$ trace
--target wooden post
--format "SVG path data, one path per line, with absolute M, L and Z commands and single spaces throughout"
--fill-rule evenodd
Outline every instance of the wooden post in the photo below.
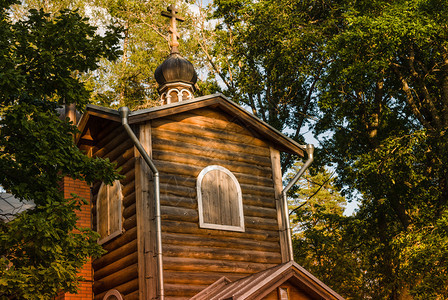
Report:
M 148 166 L 140 155 L 138 150 L 134 147 L 136 156 L 135 169 L 135 180 L 136 202 L 138 251 L 138 265 L 139 287 L 139 299 L 156 299 L 157 295 L 157 284 L 156 276 L 157 264 L 155 254 L 155 241 L 154 202 L 152 178 L 152 174 Z M 139 139 L 146 152 L 152 157 L 151 132 L 151 124 L 148 122 L 139 126 Z
M 270 147 L 271 160 L 272 166 L 273 178 L 275 194 L 275 200 L 276 204 L 277 216 L 279 226 L 280 244 L 281 251 L 282 263 L 288 262 L 290 257 L 290 251 L 288 245 L 288 236 L 286 230 L 286 224 L 285 222 L 289 220 L 289 216 L 285 216 L 284 212 L 285 210 L 283 206 L 282 196 L 281 194 L 283 189 L 282 176 L 280 157 L 280 152 L 272 147 Z

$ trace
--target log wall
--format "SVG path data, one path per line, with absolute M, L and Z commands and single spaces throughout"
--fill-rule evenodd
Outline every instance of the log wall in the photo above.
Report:
M 225 113 L 207 108 L 203 108 L 151 121 L 152 156 L 160 173 L 161 191 L 161 201 L 164 261 L 164 273 L 165 291 L 167 299 L 188 299 L 223 276 L 235 280 L 266 269 L 281 263 L 282 261 L 272 168 L 271 153 L 269 145 Z M 196 186 L 196 179 L 201 170 L 210 165 L 220 165 L 231 171 L 236 177 L 241 187 L 244 211 L 245 231 L 241 232 L 199 228 Z
M 122 185 L 123 201 L 122 215 L 123 225 L 123 234 L 103 244 L 103 248 L 108 252 L 101 257 L 92 262 L 94 270 L 94 287 L 93 285 L 94 298 L 99 300 L 103 298 L 107 291 L 111 289 L 116 289 L 123 295 L 126 300 L 139 299 L 138 262 L 138 254 L 137 250 L 138 246 L 137 236 L 135 178 L 135 162 L 134 147 L 132 142 L 124 130 L 115 123 L 111 122 L 110 126 L 104 126 L 103 130 L 96 135 L 95 140 L 96 143 L 92 150 L 92 156 L 97 157 L 107 158 L 111 161 L 116 163 L 118 168 L 121 168 L 120 173 L 126 177 L 120 181 Z M 96 229 L 96 200 L 101 182 L 99 182 L 93 186 L 93 206 L 92 210 L 93 218 L 93 225 Z

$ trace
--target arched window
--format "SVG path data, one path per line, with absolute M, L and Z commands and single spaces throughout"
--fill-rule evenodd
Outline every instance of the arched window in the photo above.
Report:
M 110 290 L 104 295 L 103 300 L 123 300 L 123 298 L 121 294 L 115 289 L 111 289 L 113 290 Z
M 198 208 L 200 228 L 205 228 L 238 231 L 244 231 L 244 219 L 241 189 L 237 179 L 228 169 L 217 165 L 212 165 L 203 169 L 198 176 L 197 181 Z
M 122 195 L 121 184 L 119 180 L 115 180 L 112 185 L 107 185 L 103 183 L 99 189 L 96 203 L 97 215 L 97 230 L 100 235 L 99 243 L 101 244 L 117 236 L 122 233 Z

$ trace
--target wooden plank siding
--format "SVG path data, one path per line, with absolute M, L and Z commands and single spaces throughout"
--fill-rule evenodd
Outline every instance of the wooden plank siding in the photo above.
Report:
M 122 212 L 123 228 L 123 234 L 103 244 L 103 248 L 108 252 L 101 257 L 92 262 L 94 270 L 94 299 L 102 299 L 108 290 L 113 289 L 119 290 L 127 300 L 135 299 L 139 299 L 138 293 L 139 289 L 138 274 L 138 248 L 136 219 L 135 164 L 134 145 L 126 133 L 121 127 L 117 127 L 115 123 L 111 123 L 111 126 L 104 126 L 101 132 L 98 132 L 95 138 L 95 144 L 92 150 L 92 156 L 106 158 L 117 164 L 117 168 L 121 168 L 120 174 L 126 177 L 121 180 L 123 199 L 123 208 Z M 100 184 L 100 182 L 93 186 L 93 206 L 92 211 L 94 228 L 96 228 L 96 200 Z
M 208 108 L 203 108 L 151 120 L 152 156 L 160 174 L 163 253 L 165 292 L 167 299 L 188 299 L 223 276 L 235 280 L 280 264 L 282 260 L 272 167 L 270 145 L 248 130 L 234 118 L 223 112 Z M 201 170 L 210 165 L 219 165 L 231 171 L 237 179 L 241 187 L 243 200 L 245 228 L 243 232 L 199 228 L 196 186 L 197 177 Z
M 288 297 L 286 299 L 303 300 L 312 300 L 313 298 L 306 294 L 306 292 L 300 289 L 294 285 L 288 282 L 286 282 L 279 287 L 270 292 L 268 295 L 262 298 L 264 300 L 272 300 L 285 299 L 280 297 L 280 289 L 282 289 L 285 294 L 286 292 Z

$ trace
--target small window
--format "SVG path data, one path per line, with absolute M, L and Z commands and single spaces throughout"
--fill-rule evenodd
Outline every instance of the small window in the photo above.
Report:
M 122 198 L 121 183 L 117 180 L 111 185 L 102 184 L 98 193 L 96 205 L 97 211 L 97 230 L 100 235 L 99 243 L 101 244 L 117 236 L 122 233 Z
M 204 168 L 200 173 L 197 180 L 199 223 L 201 228 L 217 229 L 235 231 L 244 231 L 244 219 L 241 188 L 236 178 L 227 168 L 215 165 Z

